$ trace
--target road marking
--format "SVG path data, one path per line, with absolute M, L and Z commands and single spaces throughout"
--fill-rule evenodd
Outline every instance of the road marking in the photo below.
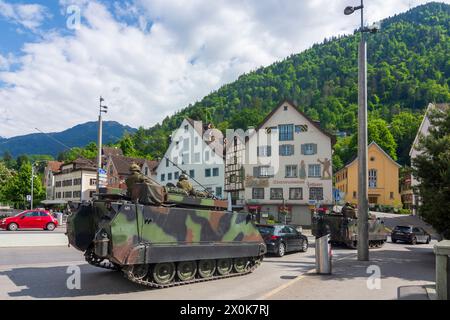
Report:
M 261 297 L 256 299 L 257 300 L 266 300 L 270 297 L 289 287 L 299 281 L 305 278 L 307 274 L 315 273 L 316 269 L 317 268 L 313 268 L 304 273 L 300 275 L 294 279 L 270 291 Z M 356 255 L 356 253 L 352 253 L 339 258 L 338 258 L 332 261 L 336 262 L 349 257 Z

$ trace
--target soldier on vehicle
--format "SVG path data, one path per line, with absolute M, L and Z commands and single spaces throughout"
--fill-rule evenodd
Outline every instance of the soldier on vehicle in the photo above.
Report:
M 139 165 L 138 165 L 134 163 L 130 165 L 130 169 L 131 175 L 127 178 L 125 182 L 127 186 L 127 195 L 131 197 L 133 186 L 137 183 L 145 183 L 149 185 L 156 185 L 156 184 L 153 180 L 142 174 Z
M 192 185 L 188 179 L 188 176 L 184 173 L 180 175 L 179 180 L 177 184 L 177 187 L 184 190 L 185 191 L 190 195 L 191 195 L 194 193 L 194 189 Z

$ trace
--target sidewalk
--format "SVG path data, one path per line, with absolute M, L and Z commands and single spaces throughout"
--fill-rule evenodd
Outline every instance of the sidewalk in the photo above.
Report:
M 65 233 L 65 228 L 59 228 L 53 232 L 43 231 L 27 231 L 5 232 L 0 232 L 0 248 L 23 247 L 38 247 L 61 246 L 68 246 L 68 239 Z
M 337 261 L 333 261 L 333 275 L 317 275 L 314 270 L 293 280 L 291 285 L 265 298 L 277 300 L 293 300 L 297 299 L 306 300 L 312 299 L 323 300 L 390 300 L 394 299 L 407 300 L 428 300 L 429 298 L 425 287 L 434 285 L 434 275 L 435 259 L 432 249 L 432 245 L 422 246 L 395 245 L 388 242 L 382 249 L 371 251 L 370 262 L 358 262 L 356 251 Z M 373 275 L 373 271 L 367 272 L 370 266 L 377 268 L 381 273 L 381 281 L 376 289 L 377 281 Z

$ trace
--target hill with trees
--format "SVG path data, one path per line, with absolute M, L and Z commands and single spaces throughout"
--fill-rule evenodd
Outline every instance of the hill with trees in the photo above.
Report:
M 279 103 L 286 98 L 297 103 L 298 107 L 328 130 L 346 137 L 340 138 L 335 146 L 334 167 L 339 168 L 354 155 L 356 148 L 358 79 L 357 48 L 360 37 L 357 31 L 352 35 L 327 39 L 321 44 L 316 44 L 302 53 L 293 55 L 281 61 L 241 76 L 234 82 L 224 86 L 194 104 L 190 105 L 158 124 L 148 129 L 140 128 L 135 134 L 125 136 L 120 144 L 128 155 L 162 157 L 168 145 L 168 137 L 186 117 L 213 123 L 218 129 L 245 128 L 256 125 Z M 374 140 L 394 158 L 402 164 L 409 164 L 408 153 L 425 109 L 429 102 L 450 102 L 450 58 L 450 5 L 439 3 L 429 3 L 414 8 L 406 12 L 381 21 L 381 31 L 368 37 L 369 138 Z

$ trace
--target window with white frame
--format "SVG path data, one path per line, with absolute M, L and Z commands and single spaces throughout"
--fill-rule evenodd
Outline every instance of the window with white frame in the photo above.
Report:
M 374 169 L 370 169 L 368 173 L 369 181 L 369 188 L 377 188 L 377 170 Z
M 279 148 L 279 155 L 282 156 L 290 156 L 294 155 L 294 145 L 290 145 L 286 144 L 287 145 L 280 145 Z
M 183 154 L 182 157 L 182 165 L 189 164 L 189 153 L 185 153 L 187 154 Z
M 271 155 L 271 146 L 259 146 L 257 149 L 257 153 L 259 157 L 270 157 Z
M 196 153 L 194 153 L 194 161 L 192 162 L 196 163 L 200 163 L 201 159 L 200 158 L 200 153 L 198 152 Z
M 290 141 L 294 140 L 294 125 L 292 124 L 288 124 L 290 125 L 279 125 L 279 141 Z
M 183 141 L 183 151 L 189 151 L 189 144 L 190 140 L 189 138 L 185 138 Z
M 309 194 L 309 199 L 312 200 L 323 200 L 323 188 L 321 187 L 310 187 Z
M 283 200 L 283 188 L 271 188 L 270 191 L 270 199 L 273 200 Z
M 303 155 L 313 155 L 317 154 L 317 144 L 309 143 L 310 144 L 305 144 L 301 145 L 301 150 Z
M 308 177 L 314 178 L 321 177 L 321 165 L 319 164 L 310 164 L 308 167 Z
M 269 166 L 262 166 L 258 167 L 255 167 L 254 170 L 254 174 L 256 177 L 260 177 L 262 178 L 266 177 L 270 177 L 274 176 L 274 168 Z
M 303 198 L 303 189 L 301 188 L 290 188 L 289 191 L 289 199 L 292 200 L 302 200 Z
M 252 199 L 264 199 L 264 188 L 253 188 L 252 191 Z
M 298 169 L 297 165 L 287 165 L 285 169 L 285 177 L 288 178 L 297 178 L 298 175 L 297 174 Z

